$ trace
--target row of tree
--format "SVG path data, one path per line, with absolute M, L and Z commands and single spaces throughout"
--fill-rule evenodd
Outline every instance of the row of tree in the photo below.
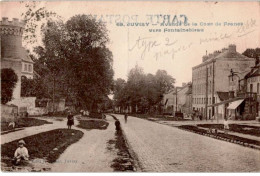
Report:
M 174 87 L 175 80 L 172 76 L 168 75 L 165 70 L 158 70 L 155 75 L 151 74 L 145 74 L 142 68 L 136 66 L 129 72 L 128 77 L 126 82 L 124 79 L 119 78 L 115 81 L 113 93 L 114 93 L 114 105 L 118 107 L 122 110 L 125 110 L 126 108 L 131 106 L 133 112 L 138 112 L 145 113 L 149 111 L 154 111 L 156 110 L 161 111 L 161 107 L 160 104 L 163 97 L 163 94 L 167 92 Z

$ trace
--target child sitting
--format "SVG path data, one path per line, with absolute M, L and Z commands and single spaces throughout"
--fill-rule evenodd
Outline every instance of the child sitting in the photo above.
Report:
M 29 158 L 29 156 L 27 148 L 26 149 L 24 140 L 20 140 L 18 143 L 19 147 L 16 150 L 14 154 L 13 164 L 14 163 L 16 165 L 20 164 L 21 160 L 26 160 L 26 162 Z

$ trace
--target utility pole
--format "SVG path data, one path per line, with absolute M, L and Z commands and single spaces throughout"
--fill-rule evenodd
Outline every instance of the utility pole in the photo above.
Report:
M 176 88 L 176 109 L 175 114 L 177 111 L 177 92 L 178 94 L 177 90 L 177 86 Z
M 213 60 L 213 62 L 212 66 L 213 64 L 212 69 L 212 105 L 215 104 L 215 96 L 214 98 L 215 90 L 215 60 Z M 213 115 L 215 120 L 215 108 L 216 107 L 212 106 L 212 117 Z
M 205 98 L 206 96 L 205 107 L 205 111 L 206 121 L 207 119 L 207 113 L 208 115 L 207 111 L 208 107 L 207 109 L 208 103 L 208 70 L 209 70 L 206 65 L 206 94 Z
M 54 110 L 55 106 L 54 104 L 55 92 L 55 76 L 53 74 L 53 112 L 54 114 Z

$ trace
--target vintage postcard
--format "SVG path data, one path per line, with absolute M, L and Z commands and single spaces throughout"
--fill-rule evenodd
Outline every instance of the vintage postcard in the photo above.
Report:
M 1 172 L 8 172 L 223 172 L 260 172 L 260 2 L 225 2 L 131 1 L 1 1 L 0 6 L 1 64 Z

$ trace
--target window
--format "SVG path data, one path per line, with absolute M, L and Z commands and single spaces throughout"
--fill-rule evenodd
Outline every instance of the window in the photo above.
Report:
M 259 93 L 260 90 L 260 86 L 259 88 L 260 84 L 258 82 L 257 84 L 257 94 L 259 94 L 260 92 Z
M 31 72 L 32 72 L 32 67 L 29 63 L 28 67 L 28 71 Z
M 250 84 L 250 91 L 252 94 L 253 90 L 253 84 Z
M 24 71 L 27 71 L 27 64 L 24 64 Z
M 209 93 L 211 93 L 211 81 L 209 81 L 209 87 L 208 90 L 209 88 Z

